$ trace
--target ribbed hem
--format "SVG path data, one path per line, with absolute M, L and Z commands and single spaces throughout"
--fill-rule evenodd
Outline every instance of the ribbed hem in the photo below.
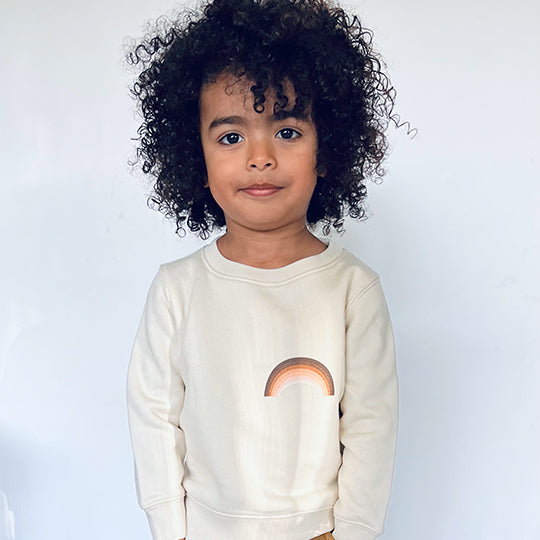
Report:
M 188 496 L 186 497 L 187 535 L 186 540 L 211 540 L 219 538 L 226 540 L 248 540 L 270 538 L 277 538 L 281 540 L 305 540 L 319 535 L 333 529 L 333 512 L 331 507 L 309 512 L 278 516 L 271 516 L 233 515 L 215 511 L 195 501 Z
M 373 540 L 379 536 L 380 534 L 361 525 L 343 521 L 336 517 L 334 519 L 335 527 L 332 533 L 335 540 Z
M 184 499 L 182 498 L 171 501 L 155 505 L 145 510 L 149 523 L 153 540 L 180 540 L 186 538 L 186 517 Z

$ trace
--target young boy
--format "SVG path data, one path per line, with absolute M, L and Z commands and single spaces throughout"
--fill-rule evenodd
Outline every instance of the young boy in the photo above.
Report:
M 139 156 L 143 158 L 143 170 L 156 178 L 152 202 L 183 229 L 184 225 L 205 239 L 213 227 L 227 226 L 224 234 L 190 256 L 161 266 L 152 285 L 132 353 L 128 379 L 128 404 L 139 500 L 148 517 L 154 540 L 308 540 L 318 536 L 340 540 L 371 540 L 382 532 L 392 475 L 397 421 L 397 393 L 392 330 L 378 275 L 335 243 L 319 239 L 307 228 L 322 222 L 324 234 L 342 227 L 344 213 L 361 217 L 366 175 L 378 171 L 386 149 L 384 130 L 393 105 L 393 92 L 358 21 L 318 0 L 214 0 L 198 19 L 173 25 L 165 35 L 151 36 L 135 49 L 131 61 L 145 65 L 134 88 L 143 112 Z

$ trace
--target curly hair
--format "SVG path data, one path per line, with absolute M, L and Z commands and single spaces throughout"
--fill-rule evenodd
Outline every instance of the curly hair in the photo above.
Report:
M 143 120 L 138 132 L 137 160 L 155 180 L 148 204 L 176 221 L 177 233 L 185 234 L 184 225 L 204 239 L 214 228 L 225 226 L 224 213 L 204 186 L 205 166 L 200 136 L 199 99 L 202 86 L 227 71 L 253 82 L 254 108 L 257 113 L 264 111 L 266 90 L 275 89 L 278 102 L 273 104 L 274 112 L 283 106 L 282 82 L 291 81 L 296 94 L 295 112 L 301 113 L 308 108 L 316 128 L 318 140 L 317 171 L 325 171 L 324 179 L 319 177 L 307 212 L 307 222 L 311 227 L 321 222 L 323 234 L 328 235 L 332 227 L 342 232 L 344 217 L 361 218 L 365 215 L 363 203 L 367 193 L 365 178 L 383 176 L 382 162 L 388 148 L 385 132 L 394 107 L 395 92 L 372 45 L 372 33 L 363 27 L 356 16 L 350 17 L 341 8 L 330 5 L 323 0 L 215 0 L 205 6 L 202 12 L 185 12 L 173 21 L 161 17 L 152 31 L 132 48 L 127 61 L 142 69 L 131 91 L 139 104 Z

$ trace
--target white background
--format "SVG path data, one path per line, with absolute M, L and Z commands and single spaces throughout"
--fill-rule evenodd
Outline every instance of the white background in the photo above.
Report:
M 420 131 L 412 141 L 403 129 L 390 132 L 393 147 L 384 184 L 370 184 L 370 219 L 348 225 L 346 235 L 334 239 L 357 254 L 381 274 L 394 321 L 399 354 L 401 417 L 397 463 L 384 540 L 538 540 L 540 536 L 540 376 L 538 339 L 540 318 L 539 188 L 540 102 L 538 7 L 537 2 L 392 0 L 352 2 L 375 35 L 398 91 L 398 113 Z M 16 540 L 142 540 L 150 538 L 144 516 L 136 504 L 124 399 L 126 365 L 149 283 L 159 263 L 185 255 L 201 244 L 196 238 L 176 239 L 171 225 L 145 206 L 145 183 L 127 167 L 137 126 L 127 88 L 132 75 L 122 67 L 122 39 L 141 35 L 144 21 L 171 10 L 169 0 L 76 2 L 65 0 L 2 2 L 0 21 L 0 174 L 1 182 L 0 349 L 0 486 L 15 517 Z

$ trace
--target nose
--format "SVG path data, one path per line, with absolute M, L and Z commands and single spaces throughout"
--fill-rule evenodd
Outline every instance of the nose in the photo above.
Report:
M 247 165 L 249 170 L 259 170 L 274 169 L 277 163 L 274 153 L 270 144 L 261 141 L 259 142 L 253 142 L 250 146 L 250 152 L 248 158 Z

